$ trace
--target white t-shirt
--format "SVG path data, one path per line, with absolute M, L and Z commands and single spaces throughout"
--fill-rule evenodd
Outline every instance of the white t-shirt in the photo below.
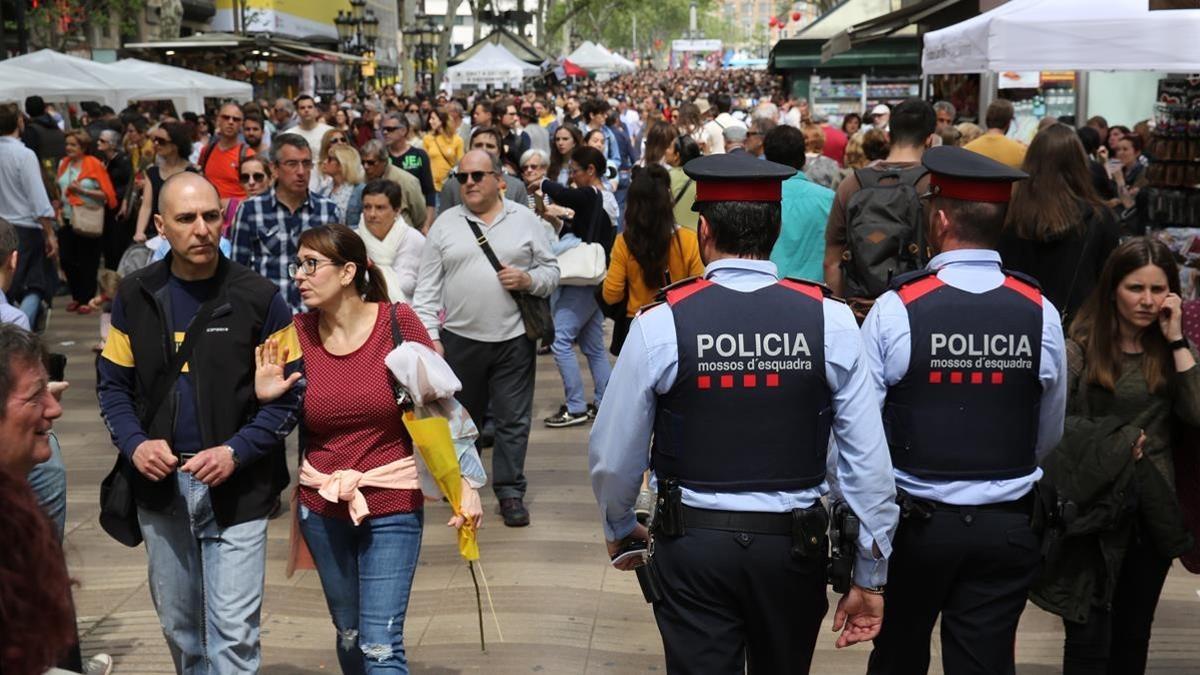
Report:
M 713 120 L 704 125 L 703 130 L 703 134 L 708 150 L 708 154 L 723 154 L 725 151 L 725 144 L 723 134 L 723 130 L 731 126 L 739 126 L 746 128 L 744 123 L 739 121 L 728 113 L 722 113 Z

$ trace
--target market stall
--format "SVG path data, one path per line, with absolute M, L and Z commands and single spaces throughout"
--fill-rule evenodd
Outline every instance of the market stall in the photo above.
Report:
M 178 112 L 204 113 L 204 99 L 211 98 L 236 101 L 240 103 L 253 100 L 253 86 L 249 83 L 210 75 L 187 69 L 130 58 L 121 60 L 114 65 L 125 70 L 161 80 L 168 80 L 187 86 L 187 95 L 181 98 L 171 97 Z
M 446 81 L 454 91 L 469 88 L 479 89 L 519 87 L 525 78 L 540 75 L 540 69 L 519 59 L 503 47 L 496 44 L 487 43 L 473 57 L 457 65 L 448 68 L 446 72 Z
M 614 54 L 602 46 L 586 40 L 577 49 L 567 56 L 567 59 L 594 74 L 604 76 L 608 75 L 632 72 L 636 69 L 636 65 L 625 59 Z
M 125 70 L 114 66 L 84 59 L 47 49 L 4 60 L 5 67 L 22 69 L 26 71 L 75 81 L 93 90 L 99 89 L 104 91 L 90 98 L 118 110 L 123 109 L 130 101 L 145 100 L 164 100 L 187 97 L 188 91 L 187 85 Z M 77 96 L 74 100 L 89 100 Z
M 38 95 L 49 101 L 75 102 L 88 101 L 105 101 L 111 92 L 108 88 L 97 84 L 53 75 L 12 65 L 8 60 L 0 62 L 0 102 L 22 102 L 27 96 Z

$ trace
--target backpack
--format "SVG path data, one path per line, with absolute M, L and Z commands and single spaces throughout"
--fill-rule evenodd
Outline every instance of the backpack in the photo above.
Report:
M 201 154 L 198 159 L 197 165 L 202 173 L 206 173 L 207 164 L 212 154 L 216 147 L 218 141 L 214 139 L 209 142 L 202 150 Z M 237 148 L 238 150 L 238 167 L 240 167 L 242 161 L 247 157 L 248 147 L 246 144 L 239 141 Z
M 893 277 L 922 268 L 926 261 L 923 210 L 916 184 L 926 173 L 926 168 L 918 167 L 882 171 L 870 168 L 855 170 L 861 189 L 850 198 L 847 208 L 846 248 L 841 265 L 846 283 L 846 297 L 875 298 L 886 291 Z

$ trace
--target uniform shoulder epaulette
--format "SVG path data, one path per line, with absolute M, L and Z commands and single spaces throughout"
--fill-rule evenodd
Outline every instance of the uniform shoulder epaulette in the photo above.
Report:
M 894 276 L 889 283 L 888 290 L 897 291 L 902 287 L 929 276 L 937 274 L 937 270 L 927 269 L 920 269 Z
M 702 276 L 695 276 L 675 282 L 660 289 L 655 299 L 656 303 L 666 302 L 671 303 L 677 302 L 691 294 L 708 286 L 712 283 Z
M 661 300 L 657 300 L 646 304 L 640 307 L 635 313 L 635 317 L 641 316 L 642 314 L 654 309 L 665 304 L 665 301 Z
M 1035 278 L 1027 274 L 1018 271 L 1007 269 L 1002 269 L 1003 273 L 1007 276 L 1017 279 L 1031 286 L 1041 292 L 1041 286 L 1039 281 Z
M 786 286 L 790 286 L 798 290 L 805 288 L 810 288 L 815 289 L 820 292 L 823 298 L 845 303 L 844 299 L 836 296 L 830 287 L 822 283 L 807 279 L 795 277 L 785 277 L 779 282 Z

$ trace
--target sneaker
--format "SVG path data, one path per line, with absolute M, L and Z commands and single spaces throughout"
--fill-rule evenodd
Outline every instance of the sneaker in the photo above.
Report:
M 574 426 L 587 423 L 592 418 L 585 412 L 576 414 L 570 412 L 564 404 L 557 414 L 544 419 L 545 426 L 552 428 L 560 428 Z
M 83 675 L 110 675 L 113 670 L 113 658 L 107 654 L 101 653 L 86 660 L 83 665 Z
M 589 403 L 586 409 L 586 413 L 589 420 L 595 420 L 597 416 L 598 412 L 598 406 L 594 403 Z
M 521 498 L 504 498 L 500 500 L 500 510 L 503 521 L 507 527 L 522 527 L 530 525 L 530 515 Z
M 643 525 L 648 525 L 652 517 L 655 500 L 655 494 L 648 488 L 640 490 L 634 506 L 634 510 L 635 516 L 638 522 Z

